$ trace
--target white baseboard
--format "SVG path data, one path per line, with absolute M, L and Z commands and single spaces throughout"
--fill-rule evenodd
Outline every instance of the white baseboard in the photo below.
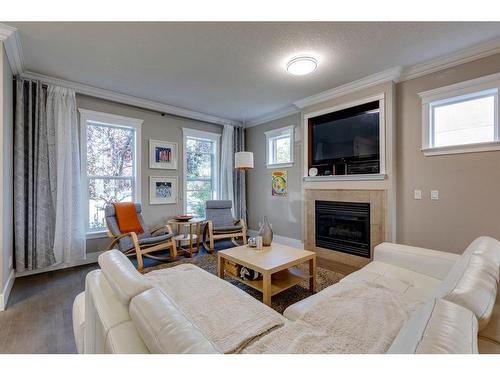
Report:
M 302 249 L 304 248 L 304 245 L 302 241 L 298 239 L 295 239 L 288 237 L 273 234 L 273 242 L 274 242 L 289 246 Z M 256 236 L 258 235 L 258 231 L 249 229 L 247 232 L 250 237 Z
M 0 311 L 4 311 L 7 305 L 9 296 L 13 286 L 15 278 L 14 270 L 11 270 L 9 277 L 0 297 Z
M 97 262 L 98 256 L 105 251 L 99 251 L 97 252 L 86 253 L 86 259 L 82 260 L 75 261 L 70 263 L 58 264 L 47 268 L 28 271 L 23 272 L 19 273 L 16 272 L 15 277 L 17 278 L 46 272 L 59 270 L 72 267 L 89 264 Z

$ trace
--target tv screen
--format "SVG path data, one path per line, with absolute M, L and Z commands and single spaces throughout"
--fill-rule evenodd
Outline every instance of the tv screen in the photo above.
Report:
M 313 163 L 318 165 L 324 163 L 328 163 L 342 158 L 350 160 L 376 158 L 379 154 L 379 108 L 353 113 L 352 112 L 347 116 L 338 116 L 335 118 L 312 123 L 312 148 Z

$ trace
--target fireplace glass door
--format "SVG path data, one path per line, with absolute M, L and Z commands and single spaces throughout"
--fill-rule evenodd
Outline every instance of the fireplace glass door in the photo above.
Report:
M 315 214 L 316 246 L 364 257 L 370 257 L 370 207 L 369 203 L 321 201 L 315 201 Z

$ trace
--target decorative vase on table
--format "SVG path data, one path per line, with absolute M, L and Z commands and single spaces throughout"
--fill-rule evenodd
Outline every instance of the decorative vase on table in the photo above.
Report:
M 264 223 L 260 226 L 259 231 L 259 236 L 262 236 L 262 240 L 263 246 L 270 246 L 272 242 L 273 236 L 273 232 L 267 216 L 265 216 L 264 219 Z

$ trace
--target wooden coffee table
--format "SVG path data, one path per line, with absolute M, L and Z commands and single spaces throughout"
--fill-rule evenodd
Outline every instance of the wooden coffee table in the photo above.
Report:
M 270 246 L 259 250 L 246 246 L 241 246 L 224 250 L 218 252 L 218 275 L 221 279 L 227 276 L 237 280 L 263 293 L 263 303 L 270 306 L 271 304 L 271 297 L 305 280 L 309 280 L 309 287 L 312 292 L 315 292 L 316 286 L 316 253 L 309 251 L 295 248 L 280 244 L 274 243 Z M 234 263 L 254 270 L 262 274 L 262 278 L 258 280 L 244 280 L 225 271 L 226 260 Z M 307 274 L 298 269 L 296 266 L 307 262 L 309 266 L 309 273 Z

